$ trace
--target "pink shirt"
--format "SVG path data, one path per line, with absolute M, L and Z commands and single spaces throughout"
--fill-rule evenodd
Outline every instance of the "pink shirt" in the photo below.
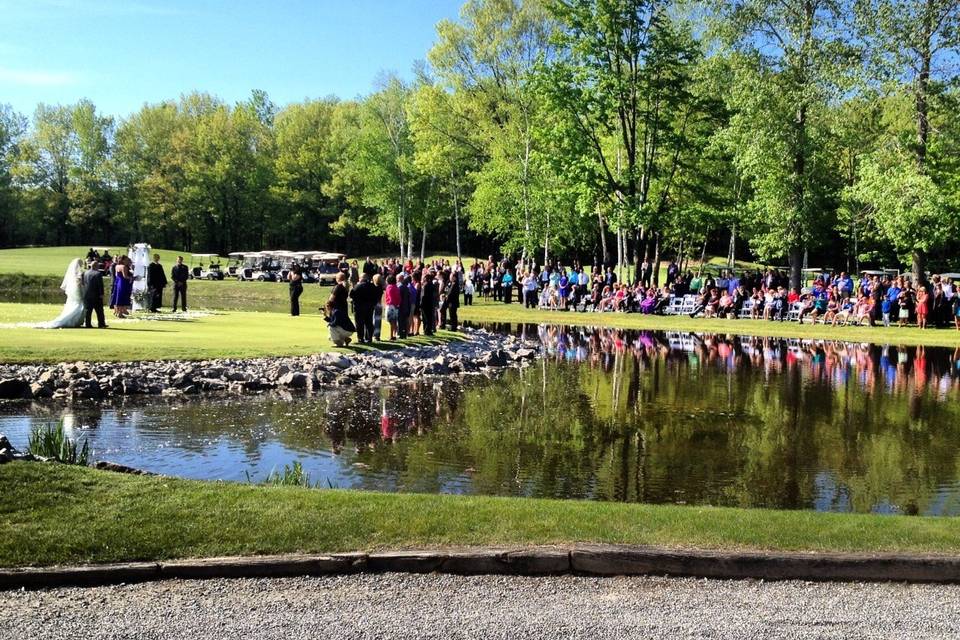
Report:
M 385 296 L 387 305 L 392 306 L 400 306 L 401 302 L 401 294 L 398 286 L 394 284 L 387 285 Z

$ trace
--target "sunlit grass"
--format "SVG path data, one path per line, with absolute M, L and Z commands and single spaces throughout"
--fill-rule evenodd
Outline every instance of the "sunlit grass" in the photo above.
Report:
M 12 462 L 0 468 L 0 566 L 150 560 L 183 557 L 300 552 L 327 552 L 454 545 L 516 545 L 585 542 L 659 545 L 678 548 L 762 549 L 816 551 L 906 551 L 940 553 L 960 553 L 957 518 L 848 514 L 684 506 L 668 506 L 539 499 L 385 493 L 194 481 L 160 477 L 131 476 L 72 466 Z
M 296 317 L 281 313 L 229 311 L 215 312 L 195 317 L 185 317 L 170 313 L 161 314 L 160 320 L 116 320 L 107 312 L 108 329 L 63 329 L 51 330 L 11 326 L 17 323 L 34 323 L 55 318 L 61 309 L 55 305 L 0 303 L 0 330 L 0 362 L 71 362 L 79 360 L 102 361 L 125 361 L 167 359 L 203 359 L 229 357 L 244 358 L 308 354 L 337 350 L 345 353 L 399 348 L 405 344 L 438 344 L 458 338 L 458 334 L 444 331 L 431 338 L 421 336 L 400 342 L 382 342 L 370 346 L 358 344 L 339 350 L 330 342 L 326 324 L 318 310 Z M 389 335 L 389 328 L 385 327 L 383 335 Z

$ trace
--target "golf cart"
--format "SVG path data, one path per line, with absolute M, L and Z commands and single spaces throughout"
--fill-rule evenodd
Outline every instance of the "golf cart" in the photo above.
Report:
M 270 259 L 268 255 L 260 252 L 244 253 L 242 266 L 239 270 L 238 278 L 243 281 L 272 281 L 276 280 L 275 274 L 268 269 Z
M 336 278 L 339 272 L 339 265 L 346 258 L 345 254 L 326 252 L 318 252 L 311 256 L 311 265 L 316 275 L 317 282 L 322 285 L 331 285 L 336 283 Z
M 190 275 L 192 279 L 212 280 L 224 280 L 224 275 L 219 260 L 218 254 L 191 254 Z M 208 262 L 205 267 L 204 261 Z
M 228 263 L 225 276 L 240 279 L 240 275 L 242 268 L 245 252 L 233 252 L 228 254 Z

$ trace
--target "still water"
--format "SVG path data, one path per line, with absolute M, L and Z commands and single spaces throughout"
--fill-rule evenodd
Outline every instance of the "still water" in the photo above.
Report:
M 548 356 L 525 369 L 497 376 L 333 390 L 323 395 L 283 397 L 278 395 L 175 403 L 143 402 L 68 408 L 45 405 L 8 405 L 0 416 L 0 430 L 22 447 L 32 426 L 62 420 L 74 436 L 88 436 L 96 457 L 161 473 L 194 478 L 255 481 L 297 459 L 320 485 L 374 490 L 532 496 L 638 502 L 945 515 L 960 515 L 960 352 L 951 349 L 891 347 L 724 336 L 517 326 L 500 328 L 542 340 Z

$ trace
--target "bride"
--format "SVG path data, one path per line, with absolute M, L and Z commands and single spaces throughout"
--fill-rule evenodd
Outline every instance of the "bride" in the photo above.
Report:
M 84 308 L 81 282 L 83 273 L 83 261 L 78 258 L 71 261 L 65 273 L 61 288 L 66 295 L 66 301 L 60 315 L 54 320 L 41 324 L 40 328 L 75 328 L 82 327 L 84 322 Z

